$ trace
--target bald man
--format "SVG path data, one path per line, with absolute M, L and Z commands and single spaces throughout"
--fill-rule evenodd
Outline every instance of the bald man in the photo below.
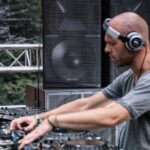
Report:
M 109 85 L 105 88 L 96 94 L 87 98 L 82 99 L 78 99 L 74 101 L 61 106 L 53 110 L 34 116 L 27 116 L 15 119 L 11 122 L 10 129 L 13 130 L 22 128 L 21 123 L 27 123 L 28 125 L 25 129 L 28 131 L 34 128 L 38 122 L 39 118 L 43 120 L 41 124 L 39 125 L 27 135 L 19 141 L 19 149 L 22 149 L 25 145 L 30 143 L 42 135 L 53 130 L 54 127 L 73 129 L 95 129 L 100 128 L 100 129 L 113 127 L 122 123 L 124 123 L 120 131 L 119 136 L 119 147 L 125 150 L 149 150 L 150 148 L 150 78 L 150 58 L 149 35 L 148 26 L 144 19 L 138 15 L 132 12 L 127 12 L 120 14 L 111 19 L 106 19 L 103 26 L 106 33 L 105 36 L 105 40 L 106 44 L 105 51 L 110 57 L 113 63 L 118 67 L 123 66 L 129 66 L 130 69 L 126 71 L 118 77 Z

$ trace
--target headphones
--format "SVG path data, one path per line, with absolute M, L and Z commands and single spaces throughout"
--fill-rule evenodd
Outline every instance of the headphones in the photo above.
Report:
M 103 27 L 104 31 L 114 39 L 120 39 L 123 43 L 124 41 L 125 45 L 129 51 L 134 52 L 136 52 L 140 50 L 144 44 L 144 39 L 142 35 L 137 32 L 130 32 L 130 33 L 126 35 L 122 35 L 121 33 L 114 29 L 110 26 L 108 24 L 111 19 L 109 18 L 105 19 L 105 20 L 103 24 Z

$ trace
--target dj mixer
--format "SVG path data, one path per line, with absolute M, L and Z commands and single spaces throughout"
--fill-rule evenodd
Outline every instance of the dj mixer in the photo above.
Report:
M 106 140 L 105 140 L 99 136 L 98 136 L 92 132 L 88 131 L 72 130 L 56 128 L 55 130 L 47 134 L 33 142 L 31 145 L 26 145 L 24 149 L 25 150 L 119 150 L 119 148 Z M 28 115 L 32 115 L 44 112 L 47 110 L 41 108 L 25 107 L 19 108 L 21 107 L 15 108 L 1 107 L 0 110 L 0 150 L 17 150 L 18 145 L 17 142 L 20 139 L 26 134 L 27 134 L 25 131 L 19 130 L 11 132 L 9 131 L 10 122 L 15 118 Z

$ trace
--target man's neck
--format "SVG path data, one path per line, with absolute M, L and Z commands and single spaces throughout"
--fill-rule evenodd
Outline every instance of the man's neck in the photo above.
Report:
M 146 49 L 142 49 L 142 50 L 137 56 L 134 62 L 134 65 L 130 68 L 132 68 L 135 74 L 136 80 L 138 80 L 143 73 L 150 69 L 150 54 L 149 50 L 145 48 Z

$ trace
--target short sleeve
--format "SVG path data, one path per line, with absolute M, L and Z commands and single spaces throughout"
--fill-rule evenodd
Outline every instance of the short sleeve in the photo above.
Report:
M 131 115 L 133 119 L 136 118 L 140 117 L 140 116 L 149 111 L 150 111 L 150 70 L 149 73 L 145 75 L 143 75 L 137 83 L 135 87 L 129 92 L 123 96 L 124 97 L 118 99 L 117 102 L 119 103 L 127 109 Z
M 131 89 L 131 86 L 133 83 L 132 84 L 133 80 L 133 71 L 130 69 L 128 70 L 122 74 L 117 77 L 111 84 L 106 87 L 107 88 L 102 89 L 103 94 L 108 98 L 116 100 L 117 99 L 121 97 Z

